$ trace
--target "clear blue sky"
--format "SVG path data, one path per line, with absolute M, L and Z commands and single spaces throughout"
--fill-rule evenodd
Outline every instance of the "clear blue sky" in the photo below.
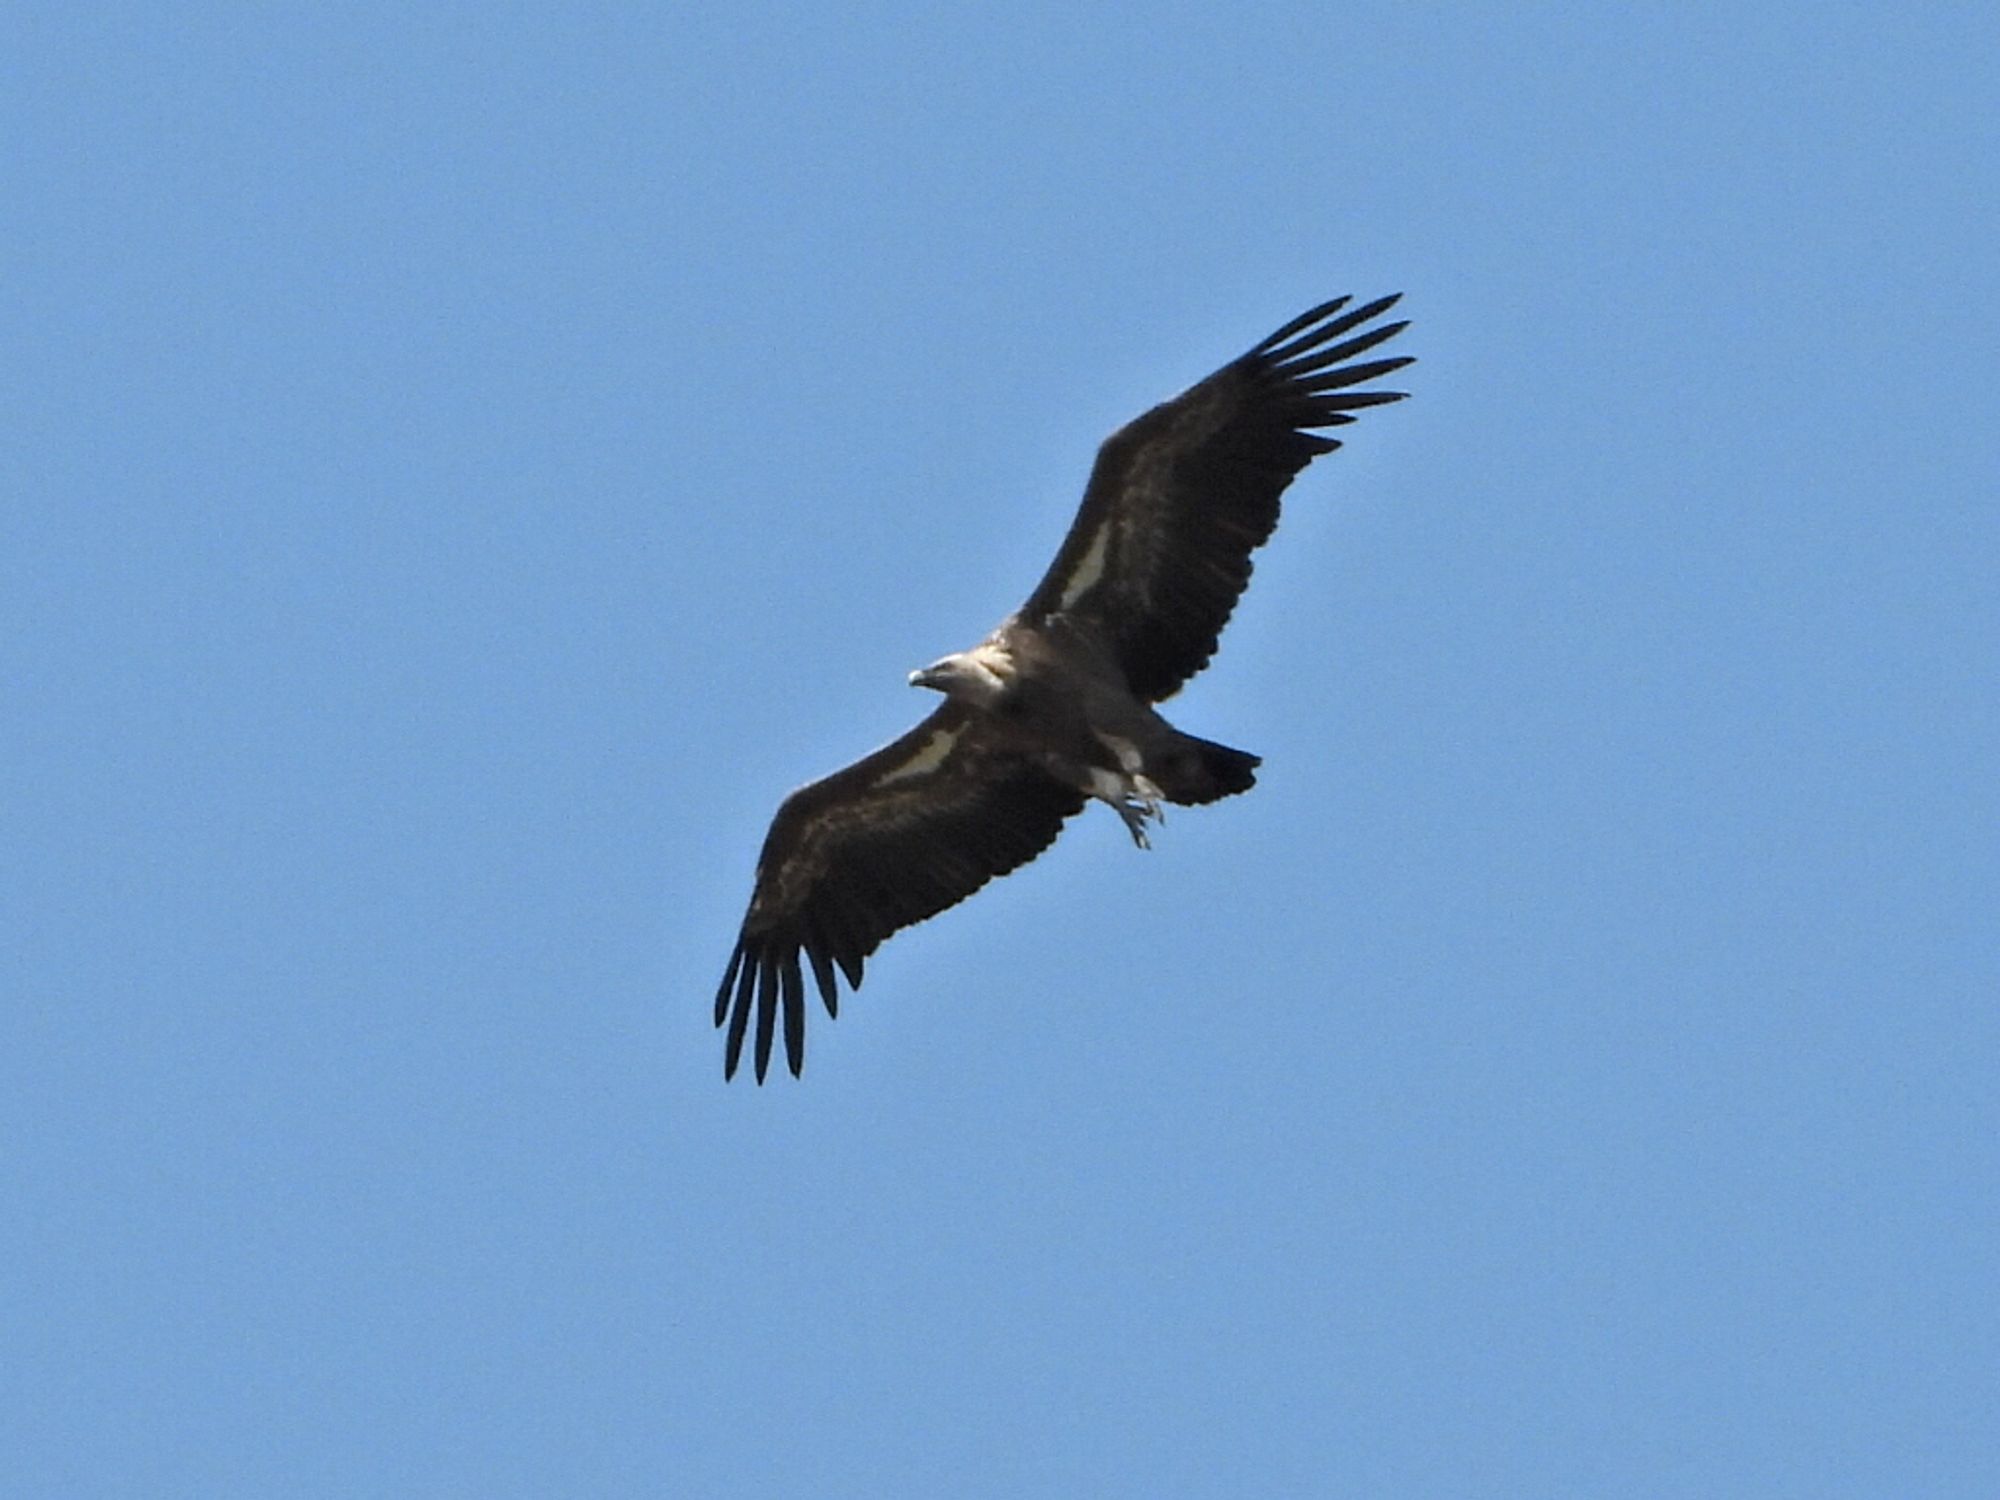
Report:
M 0 1023 L 0 1491 L 11 1495 L 1966 1496 L 2000 1495 L 2000 943 L 1998 27 L 1979 6 L 1374 7 L 1285 4 L 1150 8 L 1142 22 L 1069 6 L 13 6 L 0 29 L 7 225 L 0 247 Z M 1253 796 L 1173 816 L 1147 856 L 1096 808 L 1038 863 L 884 949 L 836 1024 L 815 1016 L 805 1081 L 724 1087 L 708 1009 L 779 797 L 899 732 L 927 705 L 903 674 L 976 638 L 1021 599 L 1061 538 L 1098 439 L 1326 295 L 1406 292 L 1409 402 L 1370 414 L 1300 484 L 1215 667 L 1175 705 L 1181 723 L 1267 757 Z

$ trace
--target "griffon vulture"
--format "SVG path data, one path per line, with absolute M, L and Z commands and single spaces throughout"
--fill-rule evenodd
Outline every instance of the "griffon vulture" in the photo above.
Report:
M 1178 731 L 1153 709 L 1207 665 L 1252 570 L 1251 555 L 1274 531 L 1282 491 L 1311 460 L 1340 446 L 1319 431 L 1353 422 L 1357 410 L 1401 399 L 1402 392 L 1353 389 L 1412 362 L 1407 358 L 1359 359 L 1407 326 L 1375 321 L 1398 300 L 1390 295 L 1349 311 L 1344 296 L 1304 313 L 1204 380 L 1125 426 L 1101 446 L 1076 518 L 1051 566 L 1022 607 L 977 645 L 909 674 L 910 684 L 938 691 L 945 701 L 909 733 L 842 770 L 791 793 L 778 810 L 760 854 L 749 908 L 714 1003 L 715 1024 L 727 1024 L 724 1077 L 734 1076 L 754 1013 L 756 1079 L 764 1080 L 779 1018 L 792 1074 L 803 1067 L 806 960 L 830 1017 L 838 1012 L 837 970 L 858 990 L 865 960 L 891 933 L 935 915 L 1037 856 L 1091 797 L 1108 804 L 1143 849 L 1162 803 L 1200 805 L 1250 789 L 1260 757 Z

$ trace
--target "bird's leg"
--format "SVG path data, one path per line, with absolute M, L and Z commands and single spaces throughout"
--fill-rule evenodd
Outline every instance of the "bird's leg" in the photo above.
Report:
M 1123 821 L 1135 844 L 1143 850 L 1151 847 L 1146 822 L 1161 820 L 1160 802 L 1162 798 L 1161 789 L 1142 773 L 1133 771 L 1115 772 L 1101 766 L 1088 767 L 1084 788 L 1092 796 L 1112 807 Z
M 1146 813 L 1155 821 L 1164 825 L 1164 811 L 1162 805 L 1165 793 L 1146 775 L 1140 773 L 1131 775 L 1131 787 L 1145 806 Z
M 1108 732 L 1098 731 L 1095 737 L 1117 758 L 1117 772 L 1099 766 L 1091 772 L 1097 793 L 1119 810 L 1137 844 L 1143 848 L 1151 847 L 1142 826 L 1144 821 L 1165 822 L 1161 806 L 1165 796 L 1159 786 L 1144 773 L 1141 753 L 1133 741 Z
M 1142 849 L 1150 849 L 1150 840 L 1144 824 L 1149 816 L 1158 816 L 1143 802 L 1127 798 L 1110 803 L 1123 821 L 1136 846 Z

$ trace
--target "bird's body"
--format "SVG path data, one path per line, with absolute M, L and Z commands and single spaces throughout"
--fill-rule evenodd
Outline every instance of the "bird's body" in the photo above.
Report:
M 734 1074 L 754 1008 L 756 1077 L 763 1080 L 781 1013 L 788 1065 L 800 1072 L 804 1038 L 804 957 L 830 1015 L 837 1011 L 836 967 L 858 989 L 865 958 L 889 933 L 935 914 L 1040 853 L 1090 797 L 1107 802 L 1142 848 L 1162 803 L 1202 804 L 1249 789 L 1259 758 L 1176 730 L 1155 708 L 1205 665 L 1250 574 L 1250 553 L 1272 534 L 1283 489 L 1311 459 L 1340 445 L 1310 430 L 1351 422 L 1354 410 L 1399 399 L 1400 393 L 1348 389 L 1411 362 L 1398 358 L 1344 364 L 1402 329 L 1385 323 L 1334 344 L 1390 307 L 1393 296 L 1339 316 L 1347 298 L 1316 307 L 1195 387 L 1132 422 L 1103 445 L 1076 521 L 1049 571 L 1025 604 L 981 643 L 910 675 L 910 683 L 942 692 L 946 701 L 910 733 L 842 771 L 795 791 L 778 811 L 760 857 L 753 897 L 714 1008 L 717 1025 L 728 1024 L 724 1072 Z
M 1084 795 L 1102 800 L 1116 810 L 1141 848 L 1150 844 L 1144 823 L 1159 816 L 1159 802 L 1195 805 L 1250 788 L 1258 758 L 1182 733 L 1131 691 L 1113 655 L 1089 624 L 1059 612 L 1038 628 L 1012 616 L 978 646 L 911 675 L 913 684 L 936 688 L 980 718 L 983 733 Z

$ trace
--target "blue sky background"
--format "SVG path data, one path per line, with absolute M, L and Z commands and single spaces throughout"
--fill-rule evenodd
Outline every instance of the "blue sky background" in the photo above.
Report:
M 1073 7 L 13 6 L 0 26 L 6 223 L 0 246 L 0 986 L 0 1490 L 18 1495 L 1992 1495 L 2000 1492 L 1998 591 L 2000 32 L 1981 6 L 1365 7 L 1282 3 L 1080 11 Z M 1148 856 L 1097 808 L 1037 864 L 883 950 L 837 1025 L 815 1016 L 805 1081 L 724 1087 L 708 1012 L 769 815 L 784 792 L 901 732 L 926 705 L 903 674 L 978 637 L 1023 597 L 1063 534 L 1097 441 L 1318 299 L 1404 290 L 1411 401 L 1372 413 L 1300 483 L 1217 663 L 1174 707 L 1181 723 L 1267 757 L 1254 796 L 1173 816 Z

